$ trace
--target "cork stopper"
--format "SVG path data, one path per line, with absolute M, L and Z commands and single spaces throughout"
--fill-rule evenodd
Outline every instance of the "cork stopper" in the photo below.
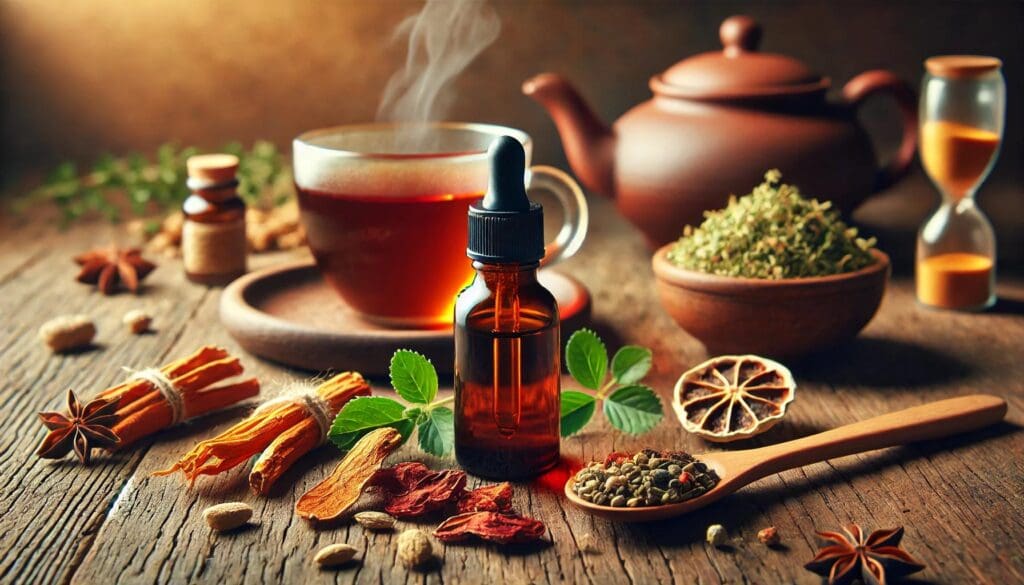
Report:
M 992 71 L 1000 70 L 1002 64 L 1001 60 L 995 57 L 968 55 L 933 56 L 925 61 L 925 68 L 932 75 L 949 78 L 966 78 L 977 77 Z
M 206 154 L 192 156 L 187 159 L 186 165 L 190 182 L 209 185 L 230 183 L 235 181 L 239 160 L 237 156 L 229 154 Z

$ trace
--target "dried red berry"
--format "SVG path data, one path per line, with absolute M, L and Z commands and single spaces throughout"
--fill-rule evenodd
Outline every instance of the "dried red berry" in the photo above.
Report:
M 507 482 L 499 484 L 484 486 L 464 493 L 459 500 L 457 507 L 459 513 L 486 511 L 512 513 L 513 486 Z
M 541 539 L 546 531 L 545 525 L 538 520 L 520 516 L 487 511 L 460 514 L 447 519 L 435 530 L 434 536 L 443 542 L 456 542 L 475 536 L 481 539 L 502 544 L 531 542 Z
M 679 474 L 678 480 L 681 484 L 685 484 L 691 481 L 692 477 L 690 473 L 684 471 Z
M 613 463 L 618 465 L 631 458 L 631 454 L 627 452 L 616 451 L 608 454 L 605 459 L 604 464 L 606 466 Z

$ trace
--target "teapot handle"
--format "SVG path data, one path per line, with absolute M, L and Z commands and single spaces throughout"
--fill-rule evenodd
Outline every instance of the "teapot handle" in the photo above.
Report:
M 894 98 L 901 113 L 903 129 L 902 142 L 896 154 L 888 164 L 877 171 L 874 186 L 874 192 L 880 191 L 892 185 L 907 173 L 913 160 L 917 145 L 917 130 L 918 122 L 917 101 L 915 93 L 911 86 L 888 70 L 871 70 L 861 73 L 852 79 L 843 87 L 842 95 L 846 103 L 853 108 L 857 108 L 869 97 L 879 92 L 887 92 Z

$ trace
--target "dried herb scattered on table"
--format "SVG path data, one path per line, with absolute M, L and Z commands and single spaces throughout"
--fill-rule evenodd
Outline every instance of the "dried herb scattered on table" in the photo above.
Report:
M 76 278 L 79 282 L 96 285 L 103 294 L 110 295 L 117 291 L 119 285 L 123 285 L 132 292 L 137 292 L 140 282 L 155 269 L 156 265 L 142 258 L 140 250 L 136 248 L 120 249 L 115 246 L 95 249 L 75 257 L 74 261 L 82 267 Z
M 610 454 L 603 462 L 595 462 L 580 470 L 573 479 L 572 489 L 580 498 L 598 505 L 616 507 L 639 507 L 678 503 L 698 497 L 713 488 L 719 481 L 717 474 L 703 463 L 684 452 L 662 452 L 646 449 L 633 455 L 618 452 Z
M 816 534 L 827 543 L 804 568 L 827 578 L 829 585 L 847 585 L 859 579 L 868 584 L 885 585 L 922 570 L 926 567 L 899 547 L 903 534 L 903 527 L 876 531 L 867 536 L 858 524 L 852 523 L 845 526 L 842 532 L 820 532 Z
M 73 391 L 69 389 L 67 395 L 68 415 L 57 412 L 41 412 L 39 415 L 44 425 L 50 430 L 38 448 L 37 455 L 42 458 L 60 459 L 73 449 L 83 465 L 90 462 L 92 448 L 114 449 L 119 443 L 121 439 L 110 429 L 118 420 L 116 413 L 118 405 L 116 400 L 97 398 L 83 406 Z
M 875 263 L 871 250 L 876 240 L 858 237 L 857 229 L 843 223 L 829 201 L 802 198 L 797 187 L 781 183 L 781 174 L 777 169 L 765 173 L 765 182 L 754 188 L 753 192 L 740 198 L 731 195 L 727 208 L 705 212 L 705 221 L 698 227 L 686 226 L 683 235 L 668 253 L 669 261 L 685 269 L 726 276 L 767 279 L 778 279 L 823 276 L 855 271 Z

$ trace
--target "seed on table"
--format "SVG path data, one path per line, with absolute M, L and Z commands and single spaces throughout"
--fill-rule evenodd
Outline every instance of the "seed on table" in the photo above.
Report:
M 319 550 L 314 557 L 314 562 L 322 568 L 328 568 L 337 567 L 345 564 L 352 560 L 357 552 L 355 548 L 350 545 L 341 543 L 343 544 L 332 544 L 324 547 Z
M 247 504 L 240 502 L 229 502 L 208 507 L 203 512 L 203 516 L 210 528 L 216 531 L 221 532 L 229 531 L 240 527 L 246 524 L 251 518 L 253 514 L 253 509 Z
M 354 518 L 363 528 L 373 531 L 385 531 L 393 529 L 395 524 L 395 518 L 385 513 L 377 511 L 366 511 L 355 514 Z

